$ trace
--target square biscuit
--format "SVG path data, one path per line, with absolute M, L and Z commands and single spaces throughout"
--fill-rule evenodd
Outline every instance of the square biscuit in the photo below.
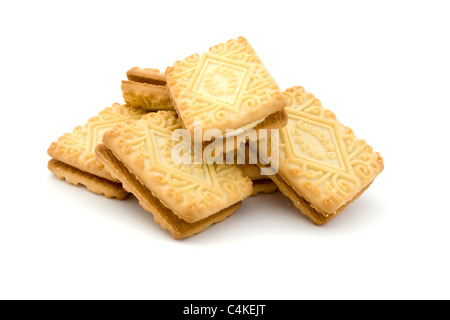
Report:
M 176 110 L 182 121 L 183 126 L 193 135 L 195 121 L 201 121 L 203 133 L 209 129 L 219 129 L 224 135 L 227 129 L 238 129 L 261 120 L 278 111 L 282 111 L 286 104 L 284 95 L 261 61 L 257 54 L 245 38 L 240 37 L 212 47 L 203 55 L 194 54 L 166 69 L 166 79 L 170 94 Z
M 271 177 L 282 192 L 292 199 L 297 207 L 312 220 L 317 224 L 324 224 L 341 212 L 347 205 L 362 194 L 384 168 L 383 160 L 379 153 L 375 152 L 365 141 L 357 138 L 351 129 L 341 124 L 332 112 L 324 108 L 320 101 L 302 87 L 293 87 L 286 90 L 285 94 L 288 104 L 285 110 L 289 118 L 287 126 L 280 130 L 280 164 L 278 174 Z
M 243 176 L 241 171 L 236 165 L 202 164 L 191 164 L 175 163 L 172 159 L 172 152 L 178 143 L 171 140 L 172 134 L 175 130 L 181 128 L 181 123 L 175 112 L 167 111 L 146 114 L 141 120 L 134 121 L 130 120 L 115 127 L 103 135 L 103 142 L 112 153 L 136 178 L 143 185 L 170 210 L 181 219 L 189 223 L 194 223 L 207 218 L 243 200 L 252 193 L 252 183 L 250 179 Z
M 165 75 L 157 69 L 133 67 L 126 72 L 128 80 L 122 81 L 121 89 L 124 100 L 127 105 L 134 107 L 140 107 L 150 111 L 165 110 L 173 110 L 173 106 L 166 84 Z
M 53 158 L 70 166 L 93 175 L 104 178 L 111 181 L 120 182 L 105 170 L 103 165 L 95 158 L 95 147 L 102 141 L 103 133 L 120 123 L 132 119 L 139 119 L 148 112 L 140 108 L 134 108 L 116 103 L 100 111 L 98 115 L 89 119 L 85 125 L 76 127 L 71 133 L 67 133 L 59 137 L 57 141 L 52 143 L 48 149 L 48 154 Z

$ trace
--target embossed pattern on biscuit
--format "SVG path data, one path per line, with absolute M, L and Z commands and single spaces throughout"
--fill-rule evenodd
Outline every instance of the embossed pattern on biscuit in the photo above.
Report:
M 287 127 L 280 129 L 280 164 L 279 173 L 282 177 L 299 195 L 303 197 L 316 209 L 326 216 L 334 213 L 341 207 L 351 200 L 372 181 L 384 169 L 382 157 L 377 153 L 363 140 L 356 138 L 352 130 L 344 126 L 338 121 L 333 113 L 322 106 L 320 100 L 316 99 L 313 94 L 307 93 L 303 87 L 293 87 L 286 90 L 285 94 L 288 104 L 286 108 L 289 118 Z
M 193 133 L 194 121 L 202 121 L 203 131 L 216 127 L 224 133 L 226 129 L 237 129 L 283 109 L 286 104 L 283 94 L 251 46 L 244 37 L 214 46 L 210 48 L 208 52 L 201 55 L 196 54 L 188 57 L 182 61 L 178 61 L 166 70 L 166 78 L 170 93 L 176 109 L 182 119 L 184 127 Z
M 171 141 L 171 136 L 174 130 L 181 128 L 181 123 L 175 112 L 165 111 L 145 115 L 140 121 L 128 121 L 116 127 L 104 135 L 104 142 L 119 160 L 166 206 L 182 219 L 190 223 L 203 219 L 244 199 L 252 193 L 252 185 L 251 180 L 243 176 L 241 170 L 234 165 L 178 164 L 173 162 L 171 155 L 173 149 L 178 142 Z
M 72 133 L 67 133 L 57 139 L 57 141 L 52 143 L 48 150 L 48 154 L 52 157 L 58 160 L 83 171 L 87 172 L 112 181 L 119 181 L 111 176 L 104 168 L 103 164 L 98 161 L 95 156 L 95 147 L 102 141 L 103 133 L 120 123 L 132 119 L 139 119 L 148 112 L 142 109 L 130 107 L 116 103 L 109 107 L 104 109 L 96 116 L 89 119 L 85 125 L 76 127 Z

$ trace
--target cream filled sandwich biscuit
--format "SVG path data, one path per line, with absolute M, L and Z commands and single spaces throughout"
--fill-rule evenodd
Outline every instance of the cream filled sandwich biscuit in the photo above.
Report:
M 140 120 L 126 122 L 105 133 L 103 139 L 103 143 L 97 147 L 97 157 L 108 169 L 113 175 L 121 181 L 126 190 L 133 193 L 139 200 L 142 207 L 153 214 L 156 222 L 171 233 L 173 237 L 179 239 L 191 236 L 204 230 L 213 224 L 221 221 L 235 212 L 240 205 L 241 201 L 252 194 L 252 183 L 250 179 L 242 175 L 242 171 L 235 165 L 217 164 L 190 164 L 178 163 L 173 157 L 173 150 L 177 142 L 172 141 L 172 135 L 174 131 L 181 128 L 181 123 L 175 112 L 167 111 L 160 111 L 146 115 Z
M 379 153 L 375 152 L 364 140 L 358 139 L 350 128 L 341 124 L 333 113 L 323 107 L 320 101 L 302 87 L 291 87 L 284 92 L 287 102 L 286 112 L 289 118 L 287 126 L 280 130 L 280 161 L 278 173 L 270 177 L 277 184 L 280 191 L 291 199 L 296 207 L 316 224 L 321 225 L 326 223 L 335 217 L 364 192 L 384 168 L 383 160 Z
M 283 126 L 287 120 L 283 110 L 286 104 L 285 97 L 248 41 L 243 36 L 212 47 L 202 55 L 194 54 L 166 69 L 167 86 L 176 110 L 181 120 L 183 127 L 194 137 L 195 122 L 202 124 L 202 133 L 210 129 L 219 130 L 223 136 L 234 136 L 226 130 L 239 130 L 237 134 L 241 134 L 250 129 L 275 129 Z
M 67 133 L 59 137 L 57 141 L 52 143 L 48 149 L 48 153 L 53 159 L 49 162 L 48 167 L 50 171 L 56 174 L 58 178 L 63 179 L 72 184 L 83 184 L 91 191 L 98 194 L 103 194 L 108 197 L 114 197 L 120 199 L 125 198 L 128 193 L 121 187 L 120 181 L 114 178 L 95 157 L 95 147 L 102 141 L 103 133 L 118 124 L 131 119 L 139 119 L 148 112 L 140 108 L 132 108 L 116 103 L 111 106 L 100 111 L 98 115 L 89 119 L 85 125 L 76 127 L 71 133 Z

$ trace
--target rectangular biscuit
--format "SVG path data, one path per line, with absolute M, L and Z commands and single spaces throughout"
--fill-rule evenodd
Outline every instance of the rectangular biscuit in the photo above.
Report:
M 219 129 L 224 135 L 227 129 L 237 129 L 249 126 L 253 128 L 270 115 L 283 110 L 286 102 L 282 92 L 261 61 L 254 50 L 245 38 L 240 37 L 212 47 L 203 55 L 194 54 L 166 69 L 166 79 L 170 94 L 176 110 L 182 121 L 183 127 L 187 129 L 193 138 L 195 121 L 202 121 L 202 133 L 209 129 Z M 273 122 L 272 128 L 277 128 L 282 125 Z
M 286 108 L 289 118 L 287 126 L 280 130 L 280 167 L 277 175 L 270 176 L 278 186 L 281 192 L 288 196 L 301 211 L 315 223 L 321 225 L 326 223 L 336 216 L 350 203 L 362 194 L 384 168 L 382 157 L 377 153 L 363 140 L 356 138 L 352 130 L 338 122 L 334 114 L 322 106 L 320 101 L 311 94 L 306 92 L 303 87 L 293 87 L 286 90 L 285 94 L 288 104 Z
M 69 183 L 69 180 L 75 182 L 88 186 L 90 190 L 96 188 L 97 193 L 109 194 L 117 194 L 119 199 L 124 193 L 116 188 L 116 193 L 111 193 L 110 188 L 102 188 L 107 184 L 103 183 L 99 184 L 91 181 L 98 177 L 112 182 L 121 183 L 117 179 L 113 177 L 95 157 L 95 147 L 102 141 L 103 133 L 120 123 L 132 119 L 139 119 L 148 112 L 140 108 L 133 108 L 115 103 L 110 107 L 104 109 L 96 116 L 89 119 L 85 125 L 76 127 L 71 133 L 67 133 L 59 137 L 57 141 L 52 143 L 48 149 L 48 154 L 54 159 L 60 161 L 57 167 L 55 161 L 49 168 L 51 172 L 57 173 L 51 169 L 57 169 L 60 177 L 64 177 Z M 62 167 L 61 162 L 68 166 Z
M 143 68 L 134 67 L 127 71 L 127 75 L 128 81 L 122 81 L 121 89 L 124 100 L 127 105 L 134 107 L 140 107 L 150 111 L 165 110 L 173 110 L 173 106 L 166 84 L 165 75 L 157 69 Z
M 130 182 L 127 186 L 124 180 L 132 176 L 147 190 L 146 194 L 151 194 L 176 216 L 187 223 L 192 224 L 205 220 L 223 211 L 230 213 L 228 208 L 232 208 L 252 193 L 252 184 L 251 180 L 243 176 L 241 170 L 234 165 L 202 164 L 192 164 L 174 163 L 172 152 L 177 143 L 171 140 L 172 133 L 176 130 L 181 128 L 181 123 L 174 112 L 166 111 L 146 114 L 141 120 L 122 123 L 104 134 L 103 141 L 105 146 L 98 147 L 97 157 L 111 170 L 115 170 L 117 176 L 122 176 L 121 180 L 125 188 L 134 192 L 138 189 L 135 182 Z M 142 206 L 147 210 L 154 214 L 157 219 L 160 209 Z M 166 225 L 162 225 L 167 229 L 177 238 L 184 235 L 178 234 Z M 142 201 L 144 197 L 139 193 L 134 195 Z M 112 154 L 117 161 L 112 159 Z M 119 161 L 123 166 L 118 165 Z

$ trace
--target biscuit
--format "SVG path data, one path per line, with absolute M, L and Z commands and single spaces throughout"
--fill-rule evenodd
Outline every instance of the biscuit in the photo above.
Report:
M 281 128 L 287 125 L 288 119 L 288 114 L 283 110 L 274 113 L 268 116 L 263 122 L 259 124 L 254 128 L 256 135 L 254 140 L 259 140 L 260 138 L 270 138 L 271 133 L 271 129 L 276 129 Z M 244 132 L 234 137 L 233 148 L 237 149 L 240 143 L 244 143 L 248 142 L 250 137 Z M 224 138 L 223 146 L 225 150 L 223 151 L 225 152 L 227 151 L 226 146 L 227 148 L 227 142 Z M 260 130 L 265 130 L 264 135 L 265 136 L 261 136 L 262 131 Z
M 189 224 L 199 223 L 203 227 L 188 228 L 189 232 L 183 233 L 160 216 L 161 211 L 157 206 L 147 205 L 142 207 L 155 215 L 155 220 L 171 232 L 175 238 L 181 238 L 195 234 L 199 230 L 203 230 L 213 223 L 221 221 L 237 209 L 235 205 L 252 194 L 252 183 L 250 179 L 243 176 L 241 171 L 236 165 L 202 164 L 177 164 L 172 161 L 172 151 L 177 142 L 171 141 L 171 136 L 174 130 L 181 128 L 181 123 L 174 111 L 160 111 L 148 114 L 138 121 L 128 121 L 117 126 L 104 134 L 103 140 L 104 144 L 97 148 L 97 156 L 115 176 L 119 177 L 126 189 L 134 193 L 141 202 L 152 202 L 144 199 L 151 195 L 160 202 L 162 206 L 179 218 Z M 136 182 L 140 183 L 139 187 Z
M 127 105 L 134 107 L 140 107 L 150 111 L 165 110 L 173 110 L 173 105 L 169 95 L 164 74 L 155 69 L 133 67 L 127 71 L 127 75 L 128 81 L 122 81 L 121 87 L 124 100 Z
M 271 115 L 284 109 L 286 102 L 284 95 L 251 46 L 244 37 L 240 37 L 210 48 L 208 52 L 201 55 L 195 54 L 175 63 L 166 69 L 167 86 L 176 110 L 182 121 L 183 127 L 187 129 L 193 138 L 195 121 L 202 121 L 202 133 L 209 129 L 219 129 L 224 135 L 227 129 L 239 129 L 263 120 Z M 274 124 L 273 129 L 280 127 Z
M 288 114 L 283 110 L 274 113 L 269 116 L 261 123 L 257 125 L 254 129 L 254 135 L 249 133 L 249 131 L 244 131 L 236 136 L 225 138 L 227 137 L 220 137 L 217 142 L 214 136 L 210 141 L 202 141 L 202 147 L 203 149 L 213 142 L 219 145 L 217 151 L 221 153 L 225 158 L 227 153 L 232 153 L 236 156 L 238 153 L 244 151 L 241 149 L 245 149 L 249 141 L 253 141 L 257 142 L 261 139 L 270 139 L 271 134 L 273 129 L 278 130 L 277 129 L 286 125 L 288 120 Z M 223 147 L 220 147 L 221 142 Z
M 57 166 L 59 177 L 65 177 L 67 181 L 78 181 L 86 186 L 88 174 L 114 182 L 121 182 L 114 178 L 95 157 L 95 148 L 102 139 L 103 133 L 118 124 L 127 120 L 134 119 L 139 119 L 148 112 L 140 108 L 133 108 L 115 103 L 110 107 L 104 109 L 95 117 L 90 118 L 85 125 L 76 127 L 72 133 L 67 133 L 57 139 L 57 141 L 52 143 L 48 149 L 48 154 L 53 158 L 69 166 L 67 167 Z M 93 182 L 89 182 L 90 189 L 94 189 Z M 52 168 L 56 168 L 53 162 Z M 76 169 L 81 172 L 74 171 Z M 77 180 L 74 176 L 78 176 Z M 105 191 L 104 194 L 110 191 Z M 51 169 L 49 171 L 55 172 Z
M 51 159 L 48 163 L 48 169 L 57 176 L 58 179 L 65 179 L 69 183 L 75 185 L 81 184 L 87 187 L 87 189 L 96 194 L 103 195 L 109 198 L 116 198 L 122 201 L 129 193 L 123 189 L 121 183 L 111 181 L 83 171 L 75 168 L 55 159 Z
M 316 224 L 323 225 L 335 217 L 350 203 L 362 194 L 384 168 L 382 157 L 377 153 L 363 140 L 356 138 L 352 130 L 338 122 L 334 114 L 322 106 L 320 101 L 311 94 L 306 92 L 303 87 L 293 87 L 286 90 L 285 94 L 288 104 L 286 108 L 289 118 L 288 125 L 280 130 L 280 165 L 278 174 L 270 177 L 278 186 L 281 192 L 290 198 L 298 208 Z

